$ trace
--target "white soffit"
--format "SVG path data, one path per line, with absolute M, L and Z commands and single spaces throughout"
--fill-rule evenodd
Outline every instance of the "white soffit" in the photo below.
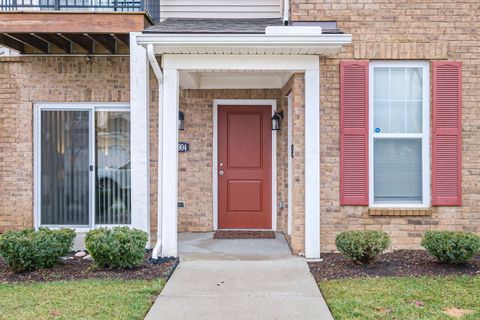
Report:
M 294 72 L 275 72 L 252 70 L 246 70 L 244 71 L 180 71 L 180 87 L 183 89 L 278 89 L 283 87 Z
M 312 34 L 297 34 L 291 33 L 271 34 L 179 34 L 157 33 L 147 33 L 137 36 L 137 42 L 141 45 L 153 44 L 155 48 L 155 54 L 227 54 L 250 55 L 316 55 L 327 56 L 336 54 L 343 46 L 351 44 L 352 38 L 351 34 L 318 34 L 318 30 Z M 273 30 L 274 33 L 278 32 L 278 30 Z

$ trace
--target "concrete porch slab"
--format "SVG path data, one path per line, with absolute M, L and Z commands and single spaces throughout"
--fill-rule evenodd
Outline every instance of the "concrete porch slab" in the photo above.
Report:
M 213 239 L 213 232 L 207 233 L 178 233 L 178 252 L 182 260 L 274 260 L 293 259 L 294 257 L 283 234 L 277 231 L 275 239 Z

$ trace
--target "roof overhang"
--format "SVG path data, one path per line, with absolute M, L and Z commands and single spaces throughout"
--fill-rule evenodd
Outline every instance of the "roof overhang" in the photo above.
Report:
M 284 33 L 274 32 L 263 34 L 206 34 L 142 33 L 137 36 L 137 44 L 145 46 L 151 43 L 154 47 L 155 54 L 223 54 L 268 55 L 315 55 L 328 56 L 336 54 L 342 47 L 351 44 L 353 37 L 349 34 L 320 34 L 316 33 L 306 34 L 300 34 L 293 32 L 286 32 Z

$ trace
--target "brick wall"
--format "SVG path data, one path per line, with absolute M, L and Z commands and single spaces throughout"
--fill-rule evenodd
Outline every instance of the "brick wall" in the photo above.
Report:
M 305 184 L 304 173 L 305 175 L 304 156 L 305 151 L 304 144 L 305 132 L 304 128 L 305 96 L 304 78 L 303 74 L 294 74 L 282 89 L 283 95 L 287 95 L 290 91 L 292 95 L 292 142 L 294 145 L 294 156 L 292 160 L 292 229 L 290 235 L 286 232 L 287 228 L 283 229 L 294 254 L 301 254 L 304 252 L 305 226 L 304 202 L 305 196 Z M 285 122 L 284 130 L 288 133 Z M 288 188 L 288 180 L 286 180 L 286 188 Z M 288 215 L 287 209 L 285 214 Z M 284 102 L 288 105 L 288 101 Z M 288 161 L 287 157 L 284 161 Z
M 379 229 L 389 232 L 392 237 L 394 248 L 419 249 L 421 237 L 425 230 L 451 230 L 480 232 L 480 199 L 479 195 L 480 162 L 480 142 L 478 130 L 480 123 L 480 45 L 480 24 L 479 20 L 480 4 L 477 0 L 467 1 L 421 1 L 349 0 L 330 1 L 316 0 L 292 0 L 292 20 L 336 20 L 340 29 L 353 35 L 353 45 L 344 49 L 338 56 L 332 59 L 321 59 L 321 208 L 321 251 L 330 251 L 335 249 L 334 242 L 335 235 L 340 231 L 351 230 Z M 463 207 L 434 207 L 430 217 L 385 217 L 369 216 L 367 207 L 340 207 L 339 199 L 339 59 L 413 59 L 440 60 L 445 59 L 463 62 Z

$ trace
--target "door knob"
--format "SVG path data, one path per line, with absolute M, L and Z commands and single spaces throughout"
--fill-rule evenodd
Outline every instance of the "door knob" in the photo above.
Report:
M 222 176 L 224 175 L 224 171 L 219 171 L 219 175 Z

